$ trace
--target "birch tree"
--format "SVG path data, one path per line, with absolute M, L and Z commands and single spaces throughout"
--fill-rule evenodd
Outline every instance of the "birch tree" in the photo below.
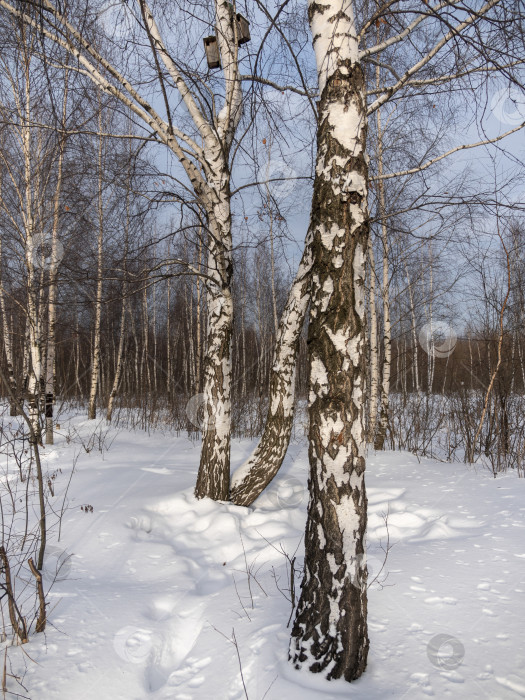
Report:
M 127 273 L 127 262 L 131 221 L 130 201 L 131 195 L 131 149 L 130 147 L 128 170 L 126 179 L 125 198 L 124 243 L 123 258 L 123 269 L 124 279 L 122 285 L 122 297 L 120 314 L 118 346 L 115 367 L 115 372 L 108 402 L 106 418 L 109 422 L 112 418 L 114 403 L 122 377 L 123 367 L 125 336 L 125 321 L 128 304 L 127 293 L 128 288 Z M 168 325 L 169 323 L 169 286 L 168 288 Z M 168 379 L 169 377 L 169 361 L 168 363 Z M 168 339 L 169 337 L 169 324 L 168 326 Z M 168 350 L 168 361 L 169 359 L 169 348 Z
M 365 487 L 364 378 L 364 264 L 368 239 L 368 187 L 367 118 L 397 93 L 397 99 L 418 72 L 428 65 L 450 41 L 463 36 L 476 44 L 468 71 L 485 71 L 487 57 L 497 64 L 496 57 L 479 37 L 479 21 L 487 16 L 486 31 L 494 30 L 501 45 L 503 30 L 511 31 L 505 2 L 493 0 L 467 10 L 462 2 L 455 17 L 448 9 L 460 3 L 446 2 L 421 11 L 415 4 L 409 8 L 416 16 L 403 27 L 372 47 L 359 48 L 368 28 L 390 13 L 391 3 L 383 5 L 370 17 L 359 17 L 361 29 L 357 27 L 352 0 L 310 1 L 308 13 L 316 59 L 320 93 L 317 140 L 317 160 L 312 204 L 313 252 L 309 331 L 309 432 L 310 490 L 305 539 L 304 576 L 290 643 L 290 658 L 295 667 L 323 673 L 326 678 L 357 679 L 366 668 L 369 643 L 367 629 L 367 577 L 365 539 L 367 508 Z M 424 49 L 400 76 L 394 69 L 392 85 L 382 87 L 368 106 L 364 62 L 377 62 L 376 55 L 410 37 L 417 38 L 416 28 L 429 19 L 438 23 L 424 38 Z M 400 175 L 379 173 L 377 181 Z M 423 162 L 414 171 L 432 165 Z M 429 82 L 440 84 L 434 75 Z M 490 14 L 495 7 L 500 13 Z
M 335 0 L 321 5 L 312 1 L 309 5 L 309 18 L 316 58 L 320 92 L 316 172 L 312 205 L 313 254 L 310 320 L 308 333 L 309 351 L 309 420 L 310 497 L 305 538 L 305 573 L 292 633 L 290 657 L 296 668 L 304 667 L 332 678 L 344 677 L 349 681 L 359 677 L 366 667 L 368 647 L 365 549 L 366 509 L 363 408 L 364 376 L 363 358 L 365 317 L 364 302 L 365 260 L 368 236 L 366 135 L 367 131 L 365 74 L 359 56 L 358 41 L 352 2 Z
M 58 144 L 56 185 L 53 200 L 53 212 L 48 271 L 48 292 L 47 347 L 45 377 L 45 410 L 46 432 L 46 444 L 54 444 L 53 414 L 54 410 L 56 374 L 55 364 L 56 360 L 56 329 L 58 282 L 58 270 L 60 262 L 62 245 L 59 239 L 60 211 L 63 177 L 63 171 L 66 143 L 66 139 L 63 134 Z M 64 86 L 60 127 L 64 130 L 67 121 L 69 73 L 66 69 L 64 76 Z
M 101 103 L 99 98 L 98 128 L 100 132 L 97 157 L 98 167 L 97 178 L 98 182 L 97 193 L 97 242 L 96 289 L 94 303 L 95 316 L 93 334 L 93 351 L 91 363 L 91 371 L 90 390 L 88 408 L 88 419 L 92 420 L 96 418 L 96 401 L 99 379 L 101 352 L 101 329 L 103 282 L 103 254 L 105 209 L 104 196 L 104 180 L 106 149 L 102 135 L 104 123 Z

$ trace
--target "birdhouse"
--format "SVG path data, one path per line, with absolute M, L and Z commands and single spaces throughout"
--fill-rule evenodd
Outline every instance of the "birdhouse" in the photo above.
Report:
M 250 38 L 249 23 L 239 12 L 236 16 L 237 22 L 237 26 L 238 44 L 239 46 L 250 41 L 251 37 Z
M 220 57 L 217 39 L 216 36 L 211 36 L 204 38 L 204 45 L 208 67 L 211 69 L 220 68 Z

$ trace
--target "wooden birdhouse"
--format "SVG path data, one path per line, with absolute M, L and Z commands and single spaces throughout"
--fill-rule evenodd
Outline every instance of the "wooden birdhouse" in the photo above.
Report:
M 249 23 L 239 12 L 236 16 L 237 22 L 237 26 L 238 44 L 239 46 L 250 41 L 251 37 L 250 38 Z
M 216 36 L 211 36 L 204 38 L 204 45 L 208 67 L 211 69 L 220 68 L 220 57 L 218 44 Z

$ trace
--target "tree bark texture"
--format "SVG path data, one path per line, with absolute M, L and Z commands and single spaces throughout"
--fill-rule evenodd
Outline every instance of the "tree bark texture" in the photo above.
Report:
M 295 371 L 299 341 L 310 297 L 310 285 L 312 261 L 312 239 L 313 229 L 310 227 L 300 265 L 280 321 L 276 341 L 274 360 L 270 373 L 268 412 L 263 433 L 255 450 L 245 463 L 240 466 L 232 476 L 230 498 L 235 505 L 250 506 L 273 479 L 280 468 L 286 454 L 292 430 L 295 400 Z
M 290 645 L 290 659 L 295 667 L 322 673 L 327 679 L 344 678 L 349 681 L 356 679 L 365 671 L 369 644 L 367 629 L 367 575 L 365 545 L 367 502 L 364 479 L 365 465 L 364 393 L 365 315 L 364 298 L 365 264 L 368 236 L 365 77 L 359 61 L 352 3 L 345 0 L 327 0 L 322 5 L 310 0 L 309 16 L 317 62 L 320 92 L 316 172 L 312 205 L 313 241 L 312 292 L 308 338 L 309 378 L 309 430 L 310 494 L 306 525 L 304 575 Z
M 210 232 L 208 246 L 208 275 L 212 278 L 207 280 L 206 294 L 207 298 L 207 349 L 204 361 L 204 396 L 201 457 L 195 492 L 197 498 L 209 497 L 215 500 L 228 500 L 230 479 L 231 399 L 231 389 L 233 320 L 231 237 L 231 221 L 229 188 L 226 180 L 223 185 L 226 191 L 219 197 L 209 222 Z

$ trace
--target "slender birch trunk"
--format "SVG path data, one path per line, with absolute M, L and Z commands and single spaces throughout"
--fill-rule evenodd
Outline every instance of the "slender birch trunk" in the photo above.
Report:
M 435 368 L 435 352 L 434 348 L 435 342 L 435 338 L 433 322 L 433 268 L 432 249 L 431 242 L 429 242 L 429 321 L 430 331 L 428 357 L 428 384 L 427 391 L 429 395 L 433 393 L 433 388 Z
M 388 234 L 386 222 L 386 208 L 384 180 L 378 179 L 379 210 L 381 222 L 382 250 L 382 288 L 383 310 L 383 358 L 379 425 L 373 447 L 377 450 L 383 450 L 388 423 L 391 365 L 391 329 L 389 283 L 389 249 Z M 379 107 L 376 112 L 378 147 L 377 145 L 378 173 L 380 179 L 383 174 L 383 150 L 381 116 L 381 111 Z M 377 83 L 380 84 L 379 73 L 381 67 L 377 66 Z
M 418 362 L 418 347 L 416 325 L 415 307 L 412 284 L 406 263 L 405 261 L 405 269 L 407 280 L 411 317 L 412 344 L 413 348 L 412 365 L 414 390 L 419 394 L 420 392 L 419 371 Z
M 40 401 L 42 372 L 41 351 L 41 326 L 38 305 L 38 270 L 36 266 L 39 254 L 34 201 L 32 156 L 33 146 L 31 135 L 31 101 L 30 60 L 24 38 L 24 65 L 25 90 L 23 106 L 20 114 L 22 123 L 21 132 L 22 136 L 21 141 L 23 154 L 24 190 L 24 208 L 22 214 L 25 236 L 25 258 L 28 285 L 27 304 L 28 361 L 28 378 L 27 389 L 29 409 L 28 413 L 32 429 L 32 439 L 41 442 L 40 415 Z
M 344 677 L 348 681 L 358 678 L 366 668 L 369 643 L 367 631 L 367 574 L 365 544 L 367 502 L 364 479 L 365 465 L 364 395 L 365 311 L 364 301 L 365 263 L 368 236 L 366 132 L 367 128 L 365 78 L 359 58 L 352 3 L 345 0 L 327 0 L 322 4 L 309 0 L 309 17 L 317 63 L 320 95 L 317 140 L 318 148 L 311 217 L 313 234 L 312 296 L 308 339 L 309 377 L 309 430 L 310 492 L 305 539 L 304 577 L 291 638 L 290 659 L 295 667 L 322 673 L 328 679 Z
M 17 416 L 19 413 L 15 399 L 18 395 L 17 390 L 17 384 L 14 369 L 14 363 L 11 330 L 8 322 L 5 303 L 5 298 L 1 272 L 2 272 L 2 242 L 0 236 L 0 307 L 2 318 L 2 323 L 4 347 L 6 357 L 8 380 L 11 393 L 9 400 L 10 408 L 10 416 Z
M 198 393 L 196 386 L 196 374 L 195 351 L 194 331 L 193 322 L 193 294 L 192 285 L 188 281 L 184 281 L 184 289 L 185 307 L 184 312 L 186 328 L 186 336 L 188 340 L 189 359 L 188 357 L 190 383 L 191 391 Z M 185 254 L 187 255 L 187 250 Z
M 269 218 L 270 253 L 271 257 L 271 285 L 272 305 L 274 328 L 274 337 L 277 338 L 278 328 L 278 321 L 276 297 L 275 282 L 275 268 L 274 245 L 273 216 L 272 202 L 270 194 L 269 183 L 266 181 L 266 193 L 267 207 Z M 269 139 L 268 154 L 268 161 L 266 177 L 268 181 L 270 174 L 271 151 L 272 143 L 272 138 Z
M 78 305 L 78 291 L 76 296 L 75 311 L 75 353 L 74 351 L 75 359 L 75 396 L 82 396 L 82 389 L 80 381 L 80 327 Z
M 114 379 L 108 402 L 107 412 L 106 417 L 107 421 L 111 421 L 114 407 L 114 403 L 118 390 L 123 370 L 123 365 L 125 330 L 126 304 L 125 295 L 122 301 L 120 320 L 119 342 L 118 346 L 116 360 L 116 366 Z
M 522 383 L 522 391 L 525 392 L 525 367 L 524 356 L 521 339 L 520 337 L 518 340 L 518 352 L 520 363 Z
M 121 379 L 123 370 L 123 365 L 125 330 L 125 324 L 127 301 L 127 259 L 129 236 L 130 213 L 129 208 L 130 202 L 129 179 L 128 181 L 128 187 L 126 191 L 126 214 L 125 233 L 123 263 L 124 277 L 122 288 L 122 301 L 120 319 L 119 341 L 116 358 L 115 374 L 109 398 L 106 417 L 107 421 L 111 421 L 113 412 L 114 402 L 117 394 Z
M 152 389 L 149 356 L 149 310 L 147 292 L 147 278 L 148 274 L 146 271 L 146 277 L 144 281 L 143 300 L 143 338 L 142 361 L 142 366 L 143 382 L 145 374 L 147 383 L 147 393 L 150 394 Z
M 370 405 L 368 435 L 367 440 L 369 443 L 373 442 L 376 429 L 378 409 L 379 383 L 379 363 L 378 328 L 376 302 L 376 280 L 375 259 L 372 238 L 370 236 L 368 244 L 368 254 L 370 274 L 370 382 Z
M 171 278 L 168 276 L 167 283 L 167 310 L 166 333 L 166 350 L 167 364 L 166 387 L 169 398 L 171 394 L 172 380 L 171 346 Z
M 127 299 L 127 305 L 130 321 L 132 337 L 133 337 L 134 345 L 135 353 L 134 351 L 133 375 L 135 383 L 135 391 L 138 395 L 140 388 L 139 363 L 139 345 L 136 328 L 135 319 L 131 305 L 131 299 Z
M 53 206 L 53 220 L 51 244 L 51 253 L 48 270 L 49 278 L 47 346 L 46 363 L 45 394 L 46 444 L 54 444 L 53 422 L 54 402 L 55 402 L 56 326 L 58 279 L 58 269 L 60 261 L 58 235 L 60 212 L 60 199 L 62 187 L 64 154 L 66 141 L 64 136 L 60 139 L 57 164 L 57 178 Z M 65 128 L 66 124 L 69 73 L 66 69 L 64 80 L 64 93 L 62 109 L 62 127 Z
M 271 481 L 277 473 L 286 454 L 292 430 L 295 401 L 295 371 L 299 340 L 310 298 L 310 275 L 312 264 L 312 223 L 311 223 L 299 269 L 291 289 L 278 328 L 274 358 L 270 373 L 269 406 L 264 431 L 255 450 L 246 462 L 241 465 L 232 476 L 230 499 L 234 504 L 246 506 L 251 504 Z
M 156 285 L 153 285 L 153 316 L 152 323 L 153 345 L 153 365 L 152 369 L 153 375 L 153 388 L 155 395 L 158 389 L 157 376 L 157 320 L 156 311 L 157 307 L 156 300 Z
M 245 400 L 247 396 L 247 389 L 246 334 L 246 326 L 245 322 L 246 312 L 246 282 L 247 256 L 243 252 L 243 259 L 241 263 L 241 272 L 240 283 L 242 290 L 241 310 L 240 337 L 240 345 L 239 352 L 240 360 L 241 382 L 240 395 Z M 231 483 L 232 491 L 235 486 L 236 473 L 233 474 Z
M 196 281 L 196 365 L 196 390 L 199 394 L 201 390 L 202 360 L 202 332 L 201 309 L 201 298 L 202 294 L 201 289 L 201 278 L 197 274 Z M 197 268 L 199 272 L 201 271 L 202 257 L 202 224 L 199 228 L 198 249 Z
M 101 344 L 102 293 L 103 289 L 102 281 L 103 259 L 104 217 L 103 188 L 104 142 L 102 134 L 99 138 L 98 157 L 98 200 L 97 204 L 98 218 L 97 261 L 97 275 L 93 345 L 93 350 L 91 366 L 91 377 L 88 410 L 88 419 L 96 419 L 96 405 L 97 391 L 99 379 Z M 102 106 L 99 100 L 99 115 L 98 122 L 100 134 L 103 130 Z

